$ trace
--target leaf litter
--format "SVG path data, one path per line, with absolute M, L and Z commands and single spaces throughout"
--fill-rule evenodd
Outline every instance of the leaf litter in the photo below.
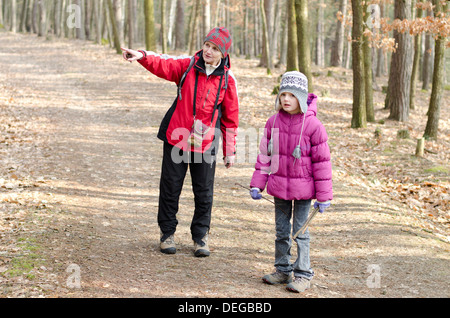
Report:
M 177 231 L 178 258 L 167 258 L 158 253 L 157 240 L 159 235 L 155 220 L 149 223 L 147 210 L 155 211 L 159 173 L 159 145 L 154 145 L 159 119 L 164 113 L 162 97 L 169 101 L 175 90 L 174 87 L 150 76 L 134 65 L 125 67 L 119 57 L 106 48 L 70 40 L 43 41 L 32 36 L 1 34 L 11 45 L 9 53 L 30 44 L 26 54 L 41 47 L 59 52 L 72 52 L 72 58 L 79 62 L 69 65 L 62 59 L 49 68 L 45 57 L 40 57 L 36 51 L 34 65 L 24 65 L 29 74 L 35 65 L 35 76 L 44 70 L 50 72 L 43 82 L 25 81 L 19 65 L 10 65 L 0 75 L 0 280 L 2 285 L 1 297 L 114 297 L 138 295 L 151 297 L 295 297 L 281 289 L 268 289 L 260 284 L 260 277 L 273 269 L 273 208 L 268 203 L 252 202 L 246 192 L 234 187 L 235 182 L 248 184 L 254 164 L 245 162 L 228 171 L 217 168 L 215 209 L 211 232 L 213 256 L 203 261 L 192 257 L 189 235 L 190 213 L 180 213 L 180 229 Z M 428 296 L 447 290 L 444 286 L 428 285 L 425 281 L 442 281 L 439 279 L 448 275 L 450 117 L 448 107 L 442 107 L 438 141 L 426 141 L 423 159 L 414 156 L 415 140 L 424 133 L 429 92 L 418 91 L 416 108 L 407 124 L 386 120 L 389 113 L 383 109 L 384 95 L 378 91 L 375 92 L 376 123 L 369 123 L 365 129 L 351 129 L 351 71 L 340 68 L 314 69 L 315 92 L 319 96 L 319 117 L 329 133 L 335 184 L 334 212 L 324 214 L 311 226 L 316 238 L 311 248 L 313 266 L 317 269 L 313 287 L 302 297 L 418 297 L 418 289 Z M 241 127 L 264 127 L 265 121 L 273 114 L 273 89 L 277 85 L 282 71 L 277 69 L 272 76 L 265 76 L 265 69 L 257 67 L 258 61 L 234 58 L 233 69 L 239 81 Z M 381 262 L 386 269 L 383 275 L 392 275 L 378 289 L 365 289 L 366 266 L 370 262 Z M 89 57 L 105 56 L 118 62 L 108 66 L 117 72 L 94 69 L 103 76 L 102 81 L 85 68 L 93 63 Z M 66 268 L 71 264 L 82 264 L 82 289 L 72 289 L 68 287 Z M 191 210 L 192 195 L 187 188 L 180 201 L 180 211 Z M 136 85 L 130 92 L 118 85 L 125 76 Z M 120 126 L 121 135 L 109 141 L 107 129 Z M 402 246 L 415 246 L 403 256 L 391 241 L 401 242 Z M 398 139 L 397 130 L 408 129 L 410 139 Z M 118 162 L 128 171 L 120 178 L 116 175 Z M 406 275 L 424 281 L 414 288 Z M 144 90 L 161 88 L 159 93 L 142 96 Z M 149 121 L 147 105 L 157 105 L 150 109 L 155 118 Z M 437 266 L 430 275 L 427 259 Z M 372 213 L 366 215 L 361 207 L 368 206 Z M 73 132 L 71 134 L 63 124 L 71 123 Z M 388 81 L 385 77 L 377 79 L 379 85 Z M 443 101 L 449 99 L 449 91 L 444 91 Z M 32 263 L 31 269 L 25 268 L 25 260 Z M 77 110 L 89 110 L 78 117 Z M 95 58 L 95 63 L 103 63 L 101 58 Z M 90 131 L 87 139 L 82 131 Z M 56 81 L 50 75 L 55 71 Z M 186 178 L 186 188 L 191 182 Z

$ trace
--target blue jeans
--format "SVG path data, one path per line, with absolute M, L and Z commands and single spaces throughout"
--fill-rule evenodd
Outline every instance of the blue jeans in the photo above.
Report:
M 295 241 L 297 244 L 297 258 L 293 264 L 291 264 L 291 247 L 292 243 L 291 234 L 291 224 L 290 219 L 293 218 L 292 235 L 296 233 L 307 220 L 309 213 L 311 204 L 311 200 L 284 200 L 275 197 L 275 217 L 276 229 L 275 252 L 275 266 L 277 270 L 288 274 L 293 271 L 295 276 L 310 279 L 315 275 L 310 266 L 310 239 L 309 230 L 307 229 L 304 234 L 299 234 Z M 294 201 L 294 209 L 291 208 Z

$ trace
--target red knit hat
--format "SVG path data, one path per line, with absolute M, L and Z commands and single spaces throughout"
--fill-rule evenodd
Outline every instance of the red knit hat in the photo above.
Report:
M 224 59 L 228 54 L 228 50 L 230 49 L 232 41 L 229 31 L 226 28 L 222 27 L 216 27 L 209 32 L 204 41 L 204 43 L 208 41 L 213 43 L 218 46 L 219 50 L 223 53 Z

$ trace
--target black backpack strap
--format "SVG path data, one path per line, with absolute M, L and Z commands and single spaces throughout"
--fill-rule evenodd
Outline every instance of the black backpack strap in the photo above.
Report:
M 228 81 L 229 71 L 227 71 L 229 70 L 225 71 L 225 84 L 223 88 L 226 90 L 228 87 Z M 226 65 L 228 62 L 229 56 L 226 57 L 227 61 L 226 59 Z
M 194 64 L 195 60 L 195 57 L 192 57 L 189 65 L 187 69 L 183 75 L 178 86 L 178 96 L 179 100 L 182 100 L 181 89 L 187 75 L 192 68 Z
M 225 82 L 224 89 L 226 90 L 228 87 L 228 71 L 226 71 L 225 78 Z
M 223 74 L 220 78 L 218 91 L 217 94 L 216 99 L 214 105 L 213 111 L 211 119 L 211 123 L 212 123 L 215 115 L 216 109 L 217 111 L 218 101 L 220 96 L 220 92 L 223 78 L 224 77 Z

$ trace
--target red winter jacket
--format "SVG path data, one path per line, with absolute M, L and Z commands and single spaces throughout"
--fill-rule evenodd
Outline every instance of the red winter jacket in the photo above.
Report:
M 181 99 L 178 97 L 166 115 L 161 125 L 158 137 L 174 146 L 184 150 L 189 150 L 202 153 L 209 149 L 213 140 L 219 137 L 221 131 L 223 140 L 223 156 L 235 155 L 236 137 L 239 120 L 238 118 L 239 108 L 237 92 L 237 83 L 230 69 L 229 57 L 223 59 L 220 65 L 210 76 L 206 76 L 205 65 L 201 50 L 195 54 L 195 63 L 187 75 L 181 89 Z M 141 51 L 145 56 L 138 62 L 144 67 L 158 77 L 174 82 L 178 85 L 183 75 L 188 68 L 191 61 L 191 56 L 171 56 L 149 52 Z M 194 96 L 195 98 L 195 118 L 211 129 L 204 136 L 200 147 L 191 146 L 189 142 L 194 120 Z M 218 91 L 217 110 L 213 111 Z M 228 70 L 228 76 L 225 75 Z M 221 87 L 219 91 L 219 82 Z

